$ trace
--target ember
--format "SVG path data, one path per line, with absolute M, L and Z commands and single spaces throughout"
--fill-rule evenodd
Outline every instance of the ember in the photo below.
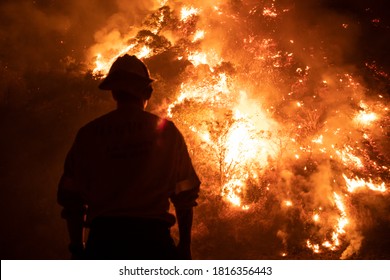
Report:
M 233 230 L 238 235 L 249 235 L 253 228 L 264 228 L 273 232 L 280 244 L 280 254 L 285 258 L 298 248 L 317 254 L 336 252 L 338 258 L 348 258 L 357 253 L 363 239 L 357 201 L 353 198 L 356 193 L 364 192 L 368 195 L 388 195 L 388 160 L 375 140 L 385 136 L 389 118 L 388 110 L 382 97 L 365 96 L 366 89 L 357 74 L 332 65 L 328 54 L 316 53 L 312 47 L 297 49 L 299 38 L 286 38 L 287 45 L 271 31 L 280 18 L 289 14 L 291 8 L 273 1 L 270 6 L 263 3 L 241 5 L 240 12 L 234 12 L 225 1 L 200 6 L 175 4 L 170 1 L 158 1 L 162 5 L 149 15 L 142 26 L 133 26 L 127 34 L 112 32 L 103 36 L 90 50 L 94 74 L 104 76 L 115 59 L 124 53 L 135 54 L 157 71 L 156 91 L 165 92 L 165 100 L 153 107 L 156 112 L 174 120 L 187 139 L 194 163 L 203 182 L 203 192 L 197 211 L 194 238 L 199 244 L 206 240 L 215 227 L 228 221 L 238 227 Z M 175 77 L 168 74 L 169 64 L 184 70 Z M 267 24 L 262 30 L 254 30 L 250 26 L 258 25 L 260 21 Z M 308 63 L 302 58 L 306 51 L 315 59 Z M 320 70 L 316 64 L 325 63 L 327 70 Z M 349 24 L 342 23 L 340 29 L 349 30 Z M 236 23 L 246 21 L 248 27 L 242 27 Z M 253 252 L 252 257 L 259 257 L 263 252 Z M 248 224 L 241 224 L 240 219 L 247 220 Z

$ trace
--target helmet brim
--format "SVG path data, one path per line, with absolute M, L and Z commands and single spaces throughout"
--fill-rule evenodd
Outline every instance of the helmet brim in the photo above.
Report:
M 154 79 L 143 77 L 133 73 L 124 71 L 116 71 L 114 72 L 110 72 L 107 76 L 99 85 L 99 89 L 104 90 L 124 90 L 129 91 L 139 90 L 145 88 L 155 81 Z

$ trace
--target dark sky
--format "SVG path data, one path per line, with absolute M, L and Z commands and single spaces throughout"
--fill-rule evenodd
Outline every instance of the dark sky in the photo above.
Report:
M 60 209 L 56 203 L 56 186 L 62 171 L 63 160 L 78 128 L 87 121 L 104 113 L 114 105 L 109 97 L 96 90 L 98 82 L 86 73 L 86 52 L 95 42 L 96 33 L 116 21 L 121 22 L 115 15 L 127 15 L 129 26 L 143 17 L 149 1 L 114 1 L 96 0 L 52 1 L 2 0 L 0 4 L 0 179 L 0 217 L 1 221 L 0 252 L 1 259 L 68 259 L 66 230 L 64 221 L 60 219 Z M 352 65 L 366 72 L 365 62 L 374 63 L 390 76 L 390 8 L 387 0 L 335 0 L 307 1 L 282 0 L 282 4 L 294 7 L 288 26 L 282 32 L 293 32 L 297 35 L 304 30 L 315 26 L 324 36 L 325 44 L 342 43 L 343 38 L 325 15 L 336 14 L 348 22 L 354 30 L 351 36 L 353 43 L 346 44 L 348 51 L 342 51 L 339 63 Z M 366 83 L 384 83 L 385 94 L 389 95 L 389 80 L 371 74 Z M 230 0 L 239 4 L 246 1 Z

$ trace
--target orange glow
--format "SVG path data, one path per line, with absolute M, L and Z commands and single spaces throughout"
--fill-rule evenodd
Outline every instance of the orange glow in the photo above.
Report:
M 158 0 L 160 7 L 165 6 L 168 2 L 170 0 Z
M 284 205 L 288 207 L 291 207 L 293 205 L 291 201 L 287 200 L 285 202 L 284 200 Z

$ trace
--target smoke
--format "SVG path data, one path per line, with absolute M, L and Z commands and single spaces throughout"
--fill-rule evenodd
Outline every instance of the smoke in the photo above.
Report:
M 65 16 L 59 13 L 51 14 L 44 11 L 35 6 L 32 1 L 20 1 L 18 2 L 2 2 L 0 9 L 2 15 L 1 19 L 2 31 L 1 37 L 3 42 L 2 47 L 2 55 L 1 59 L 5 60 L 15 68 L 23 68 L 27 66 L 46 67 L 42 62 L 46 63 L 49 58 L 53 57 L 56 51 L 53 47 L 53 39 L 58 44 L 59 38 L 65 34 L 70 25 L 69 19 Z M 43 46 L 46 51 L 41 49 Z M 47 55 L 45 60 L 45 52 Z
M 312 197 L 313 199 L 311 209 L 317 209 L 321 206 L 329 206 L 332 200 L 332 195 L 333 191 L 332 184 L 332 171 L 328 161 L 318 166 L 318 171 L 313 174 L 310 178 L 312 188 L 311 189 Z
M 351 238 L 350 242 L 347 248 L 347 249 L 344 250 L 340 258 L 341 259 L 348 259 L 359 251 L 361 247 L 364 237 L 362 236 L 357 232 L 353 232 Z

